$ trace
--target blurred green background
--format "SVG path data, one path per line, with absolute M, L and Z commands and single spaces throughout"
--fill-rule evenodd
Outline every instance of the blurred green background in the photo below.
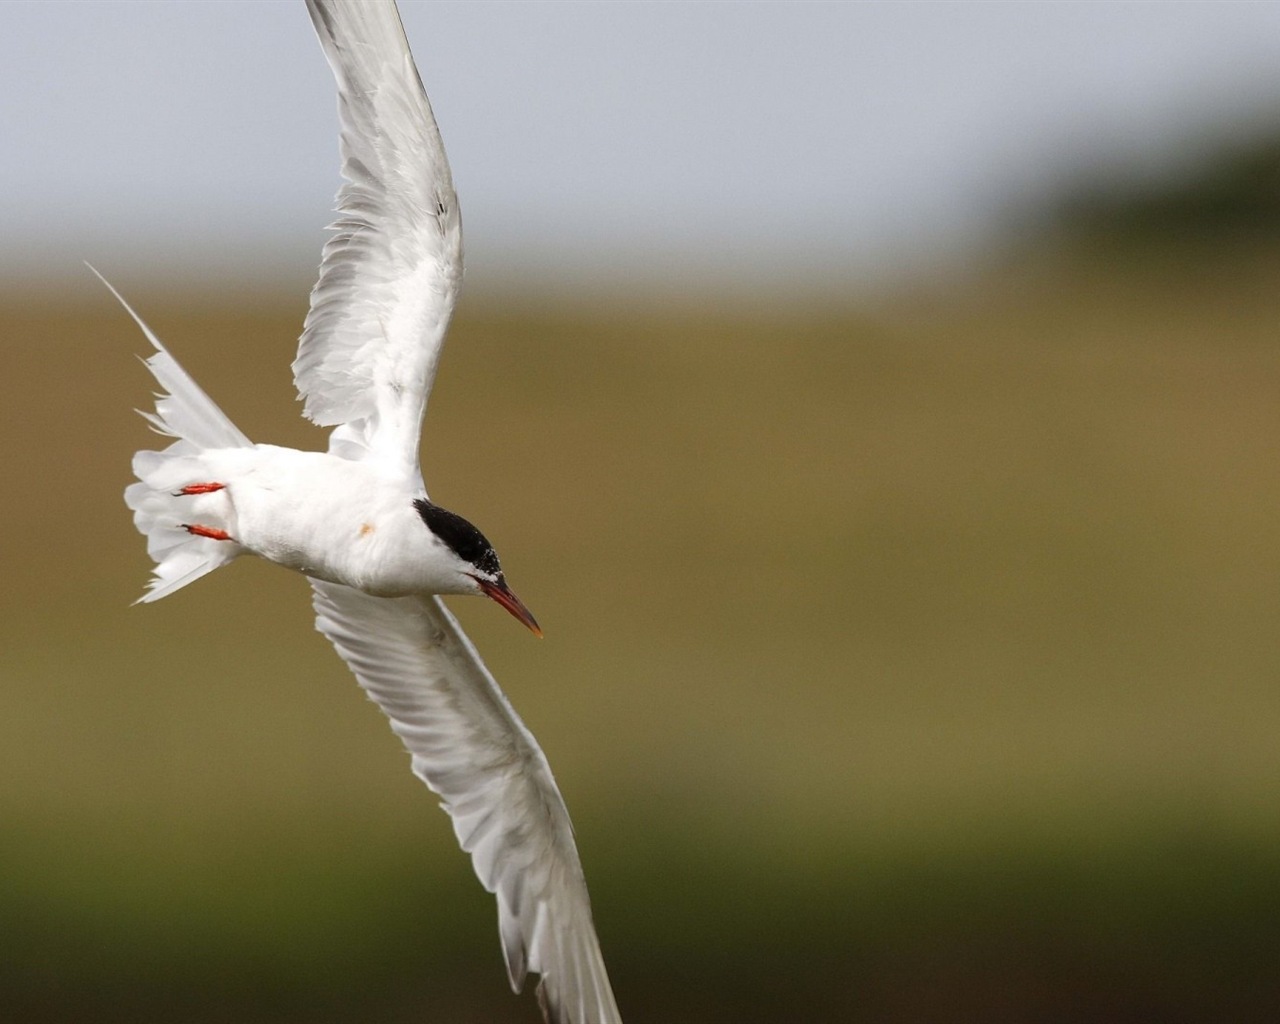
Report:
M 1241 158 L 1237 152 L 1153 193 L 1080 188 L 972 275 L 774 305 L 629 293 L 574 301 L 492 293 L 463 299 L 427 420 L 423 465 L 434 498 L 481 524 L 548 636 L 539 644 L 491 605 L 456 599 L 454 607 L 550 758 L 576 823 L 599 931 L 622 1009 L 630 1021 L 1265 1021 L 1280 1013 L 1280 525 L 1280 232 L 1262 211 L 1280 176 L 1237 174 L 1234 205 L 1213 202 Z M 130 455 L 150 437 L 130 408 L 148 403 L 142 338 L 87 275 L 74 291 L 9 293 L 0 300 L 0 411 L 6 419 L 0 753 L 0 1004 L 18 1021 L 536 1021 L 536 1006 L 506 992 L 492 905 L 387 727 L 312 625 L 304 580 L 247 559 L 152 607 L 135 607 L 149 564 L 120 499 Z M 324 436 L 298 417 L 288 372 L 306 293 L 186 294 L 121 280 L 129 299 L 251 438 L 318 447 Z

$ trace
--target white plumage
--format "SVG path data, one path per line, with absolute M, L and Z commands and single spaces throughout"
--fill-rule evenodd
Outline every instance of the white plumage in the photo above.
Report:
M 177 439 L 163 451 L 137 452 L 125 498 L 157 564 L 144 602 L 165 596 L 243 553 L 256 554 L 310 577 L 318 629 L 330 639 L 411 754 L 413 771 L 440 797 L 483 885 L 497 897 L 502 946 L 513 988 L 519 990 L 528 972 L 540 974 L 539 997 L 547 1020 L 561 1024 L 609 1024 L 620 1020 L 600 951 L 568 814 L 543 755 L 438 594 L 484 594 L 496 600 L 537 633 L 536 622 L 507 586 L 494 550 L 474 526 L 429 502 L 418 465 L 419 428 L 462 277 L 461 222 L 447 159 L 393 1 L 308 0 L 307 6 L 338 85 L 344 186 L 293 368 L 307 417 L 333 429 L 327 454 L 251 443 L 208 397 L 125 303 L 156 350 L 145 362 L 163 390 L 147 418 L 155 429 Z

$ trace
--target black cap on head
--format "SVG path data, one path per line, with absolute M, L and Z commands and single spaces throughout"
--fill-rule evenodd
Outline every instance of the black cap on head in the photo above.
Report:
M 463 560 L 470 563 L 483 573 L 493 577 L 501 576 L 501 568 L 495 551 L 481 532 L 463 517 L 438 506 L 424 498 L 413 501 L 415 508 L 429 529 Z

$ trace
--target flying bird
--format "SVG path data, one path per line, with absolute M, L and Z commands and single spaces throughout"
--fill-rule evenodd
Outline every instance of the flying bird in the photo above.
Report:
M 157 601 L 243 554 L 257 555 L 309 577 L 318 630 L 329 638 L 411 755 L 412 771 L 440 798 L 483 886 L 496 896 L 501 943 L 511 984 L 518 993 L 528 973 L 541 975 L 537 993 L 545 1018 L 554 1024 L 609 1024 L 620 1020 L 597 939 L 569 817 L 542 751 L 438 595 L 487 595 L 539 636 L 538 623 L 509 586 L 494 548 L 473 524 L 429 499 L 418 464 L 423 413 L 462 280 L 462 241 L 459 209 L 443 145 L 393 0 L 306 0 L 311 19 L 337 82 L 343 185 L 292 371 L 307 418 L 331 430 L 325 453 L 252 443 L 190 377 L 124 299 L 107 284 L 156 349 L 144 362 L 162 389 L 146 418 L 155 430 L 176 439 L 162 451 L 138 451 L 125 500 L 156 564 L 143 602 Z

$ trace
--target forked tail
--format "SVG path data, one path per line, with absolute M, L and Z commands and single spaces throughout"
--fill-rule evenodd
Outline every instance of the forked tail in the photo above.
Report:
M 134 454 L 132 468 L 139 481 L 125 488 L 124 501 L 134 514 L 135 527 L 147 538 L 148 553 L 156 563 L 143 602 L 158 600 L 231 560 L 243 550 L 233 541 L 216 539 L 208 533 L 193 533 L 185 527 L 192 519 L 193 505 L 228 501 L 225 495 L 192 491 L 188 485 L 205 478 L 202 455 L 210 450 L 252 446 L 252 442 L 236 427 L 181 366 L 117 290 L 90 265 L 89 269 L 102 281 L 138 325 L 156 351 L 143 362 L 163 390 L 155 395 L 155 412 L 139 411 L 157 433 L 178 439 L 162 451 L 142 450 Z

